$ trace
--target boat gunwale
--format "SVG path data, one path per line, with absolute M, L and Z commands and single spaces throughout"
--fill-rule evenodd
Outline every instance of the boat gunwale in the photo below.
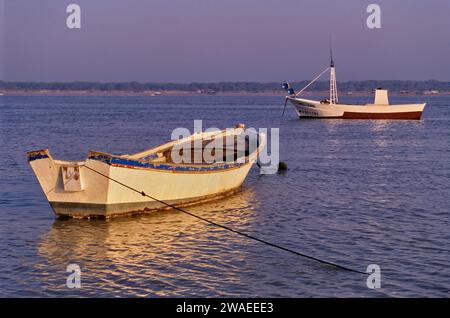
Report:
M 248 164 L 252 164 L 264 147 L 266 143 L 266 137 L 264 133 L 257 133 L 258 137 L 263 141 L 259 145 L 253 152 L 246 156 L 240 157 L 240 161 L 208 163 L 197 163 L 183 164 L 171 163 L 145 162 L 122 155 L 115 155 L 98 151 L 90 150 L 86 160 L 94 160 L 102 162 L 113 167 L 144 170 L 148 170 L 164 172 L 179 173 L 214 173 L 236 169 L 240 168 Z M 28 161 L 31 161 L 48 158 L 60 166 L 82 166 L 86 165 L 86 161 L 74 161 L 56 160 L 52 158 L 48 149 L 40 149 L 40 150 L 27 151 Z M 175 144 L 178 142 L 184 142 L 195 135 L 190 136 L 173 142 L 167 143 L 151 149 L 168 149 L 159 147 L 171 144 Z M 221 131 L 218 136 L 226 134 L 226 131 Z M 198 134 L 199 137 L 204 134 Z
M 173 140 L 168 142 L 145 150 L 132 154 L 119 155 L 120 157 L 134 160 L 138 160 L 159 152 L 162 152 L 171 148 L 178 144 L 182 144 L 186 142 L 191 142 L 199 139 L 203 139 L 210 138 L 211 141 L 217 138 L 221 137 L 225 137 L 228 135 L 238 135 L 237 132 L 245 131 L 245 128 L 239 127 L 234 128 L 207 132 L 196 132 L 193 134 L 183 138 L 177 140 Z
M 134 169 L 146 170 L 165 171 L 177 173 L 187 173 L 191 172 L 193 173 L 200 172 L 204 173 L 211 172 L 215 172 L 240 168 L 253 162 L 265 146 L 265 134 L 260 133 L 259 136 L 263 137 L 264 142 L 260 143 L 259 147 L 249 155 L 244 157 L 239 157 L 245 159 L 241 162 L 235 161 L 231 162 L 203 163 L 180 164 L 174 163 L 160 163 L 144 162 L 137 160 L 124 157 L 96 151 L 90 151 L 87 159 L 100 161 L 111 166 L 116 167 Z

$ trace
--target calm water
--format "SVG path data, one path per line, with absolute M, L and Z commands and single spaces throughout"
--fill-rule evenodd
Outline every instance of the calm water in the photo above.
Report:
M 429 103 L 422 121 L 374 121 L 298 120 L 291 109 L 281 118 L 283 98 L 269 97 L 4 97 L 0 98 L 0 127 L 2 151 L 0 170 L 0 296 L 146 296 L 269 296 L 342 297 L 429 296 L 450 297 L 450 102 L 448 97 L 416 97 L 390 98 L 395 102 L 425 100 Z M 84 159 L 88 150 L 92 149 L 115 153 L 132 153 L 166 141 L 175 127 L 193 128 L 193 119 L 203 119 L 206 127 L 231 127 L 241 121 L 252 127 L 280 127 L 281 160 L 288 164 L 289 170 L 284 174 L 260 175 L 256 166 L 250 173 L 241 192 L 225 200 L 188 208 L 198 215 L 311 255 L 364 271 L 369 263 L 379 264 L 382 271 L 382 289 L 372 291 L 366 287 L 364 276 L 334 269 L 243 238 L 201 222 L 177 211 L 156 213 L 148 216 L 109 220 L 56 220 L 25 158 L 25 151 L 49 147 L 54 157 L 64 159 Z M 82 289 L 70 290 L 66 287 L 66 266 L 71 263 L 80 264 L 82 271 Z M 363 101 L 353 96 L 349 102 Z

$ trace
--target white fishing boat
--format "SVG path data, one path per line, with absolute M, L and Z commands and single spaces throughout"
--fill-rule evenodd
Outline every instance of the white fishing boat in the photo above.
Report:
M 212 132 L 202 132 L 131 155 L 114 155 L 91 150 L 86 160 L 78 162 L 54 160 L 47 149 L 27 152 L 29 162 L 48 200 L 56 215 L 79 218 L 103 217 L 107 218 L 111 217 L 152 211 L 167 208 L 167 204 L 182 206 L 213 200 L 231 194 L 242 185 L 251 167 L 266 144 L 266 137 L 264 133 L 249 132 L 242 123 L 235 128 Z M 196 160 L 192 163 L 177 163 L 173 156 L 180 153 L 195 158 L 200 152 L 200 161 Z M 209 150 L 210 158 L 206 161 L 204 153 Z M 220 150 L 214 147 L 210 145 L 220 145 Z
M 399 119 L 420 120 L 426 103 L 400 104 L 390 105 L 387 90 L 379 88 L 375 89 L 375 98 L 374 103 L 362 105 L 357 105 L 340 103 L 338 99 L 338 93 L 336 81 L 336 72 L 331 49 L 330 52 L 331 57 L 330 65 L 299 92 L 295 92 L 289 83 L 285 82 L 282 87 L 289 93 L 285 98 L 284 113 L 288 100 L 294 107 L 296 112 L 300 118 L 332 118 L 355 119 Z M 301 98 L 298 96 L 328 71 L 330 71 L 330 83 L 329 98 L 320 101 Z

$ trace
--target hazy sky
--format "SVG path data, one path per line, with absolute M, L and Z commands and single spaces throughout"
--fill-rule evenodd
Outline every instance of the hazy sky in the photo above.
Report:
M 273 81 L 310 79 L 328 65 L 328 36 L 332 34 L 338 80 L 391 79 L 414 80 L 450 80 L 450 0 L 344 0 L 85 0 L 0 0 L 0 37 L 0 60 L 3 71 L 1 79 L 19 81 L 129 81 L 154 82 Z M 74 2 L 81 6 L 81 29 L 71 30 L 66 27 L 66 6 Z M 366 8 L 371 2 L 381 5 L 381 29 L 368 29 Z

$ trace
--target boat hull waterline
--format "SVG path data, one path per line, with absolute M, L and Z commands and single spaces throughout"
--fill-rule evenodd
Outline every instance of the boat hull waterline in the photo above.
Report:
M 330 118 L 353 119 L 407 120 L 420 120 L 426 103 L 414 104 L 392 105 L 378 105 L 374 104 L 360 105 L 338 104 L 328 104 L 306 99 L 291 97 L 286 97 L 293 105 L 297 114 L 301 118 Z
M 266 142 L 266 136 L 261 133 L 258 135 L 259 145 L 253 152 L 248 154 L 243 161 L 223 162 L 208 164 L 178 164 L 163 162 L 154 162 L 135 159 L 136 155 L 127 155 L 119 156 L 93 151 L 89 152 L 87 160 L 80 162 L 54 160 L 47 149 L 28 152 L 28 160 L 56 216 L 79 218 L 107 218 L 135 214 L 140 214 L 169 208 L 166 204 L 153 200 L 129 188 L 143 191 L 155 199 L 178 207 L 201 203 L 222 198 L 235 192 L 240 188 L 253 164 L 264 147 Z M 147 156 L 187 140 L 185 138 L 179 141 L 169 143 L 141 153 Z M 211 133 L 201 133 L 190 136 L 191 139 L 211 138 Z

